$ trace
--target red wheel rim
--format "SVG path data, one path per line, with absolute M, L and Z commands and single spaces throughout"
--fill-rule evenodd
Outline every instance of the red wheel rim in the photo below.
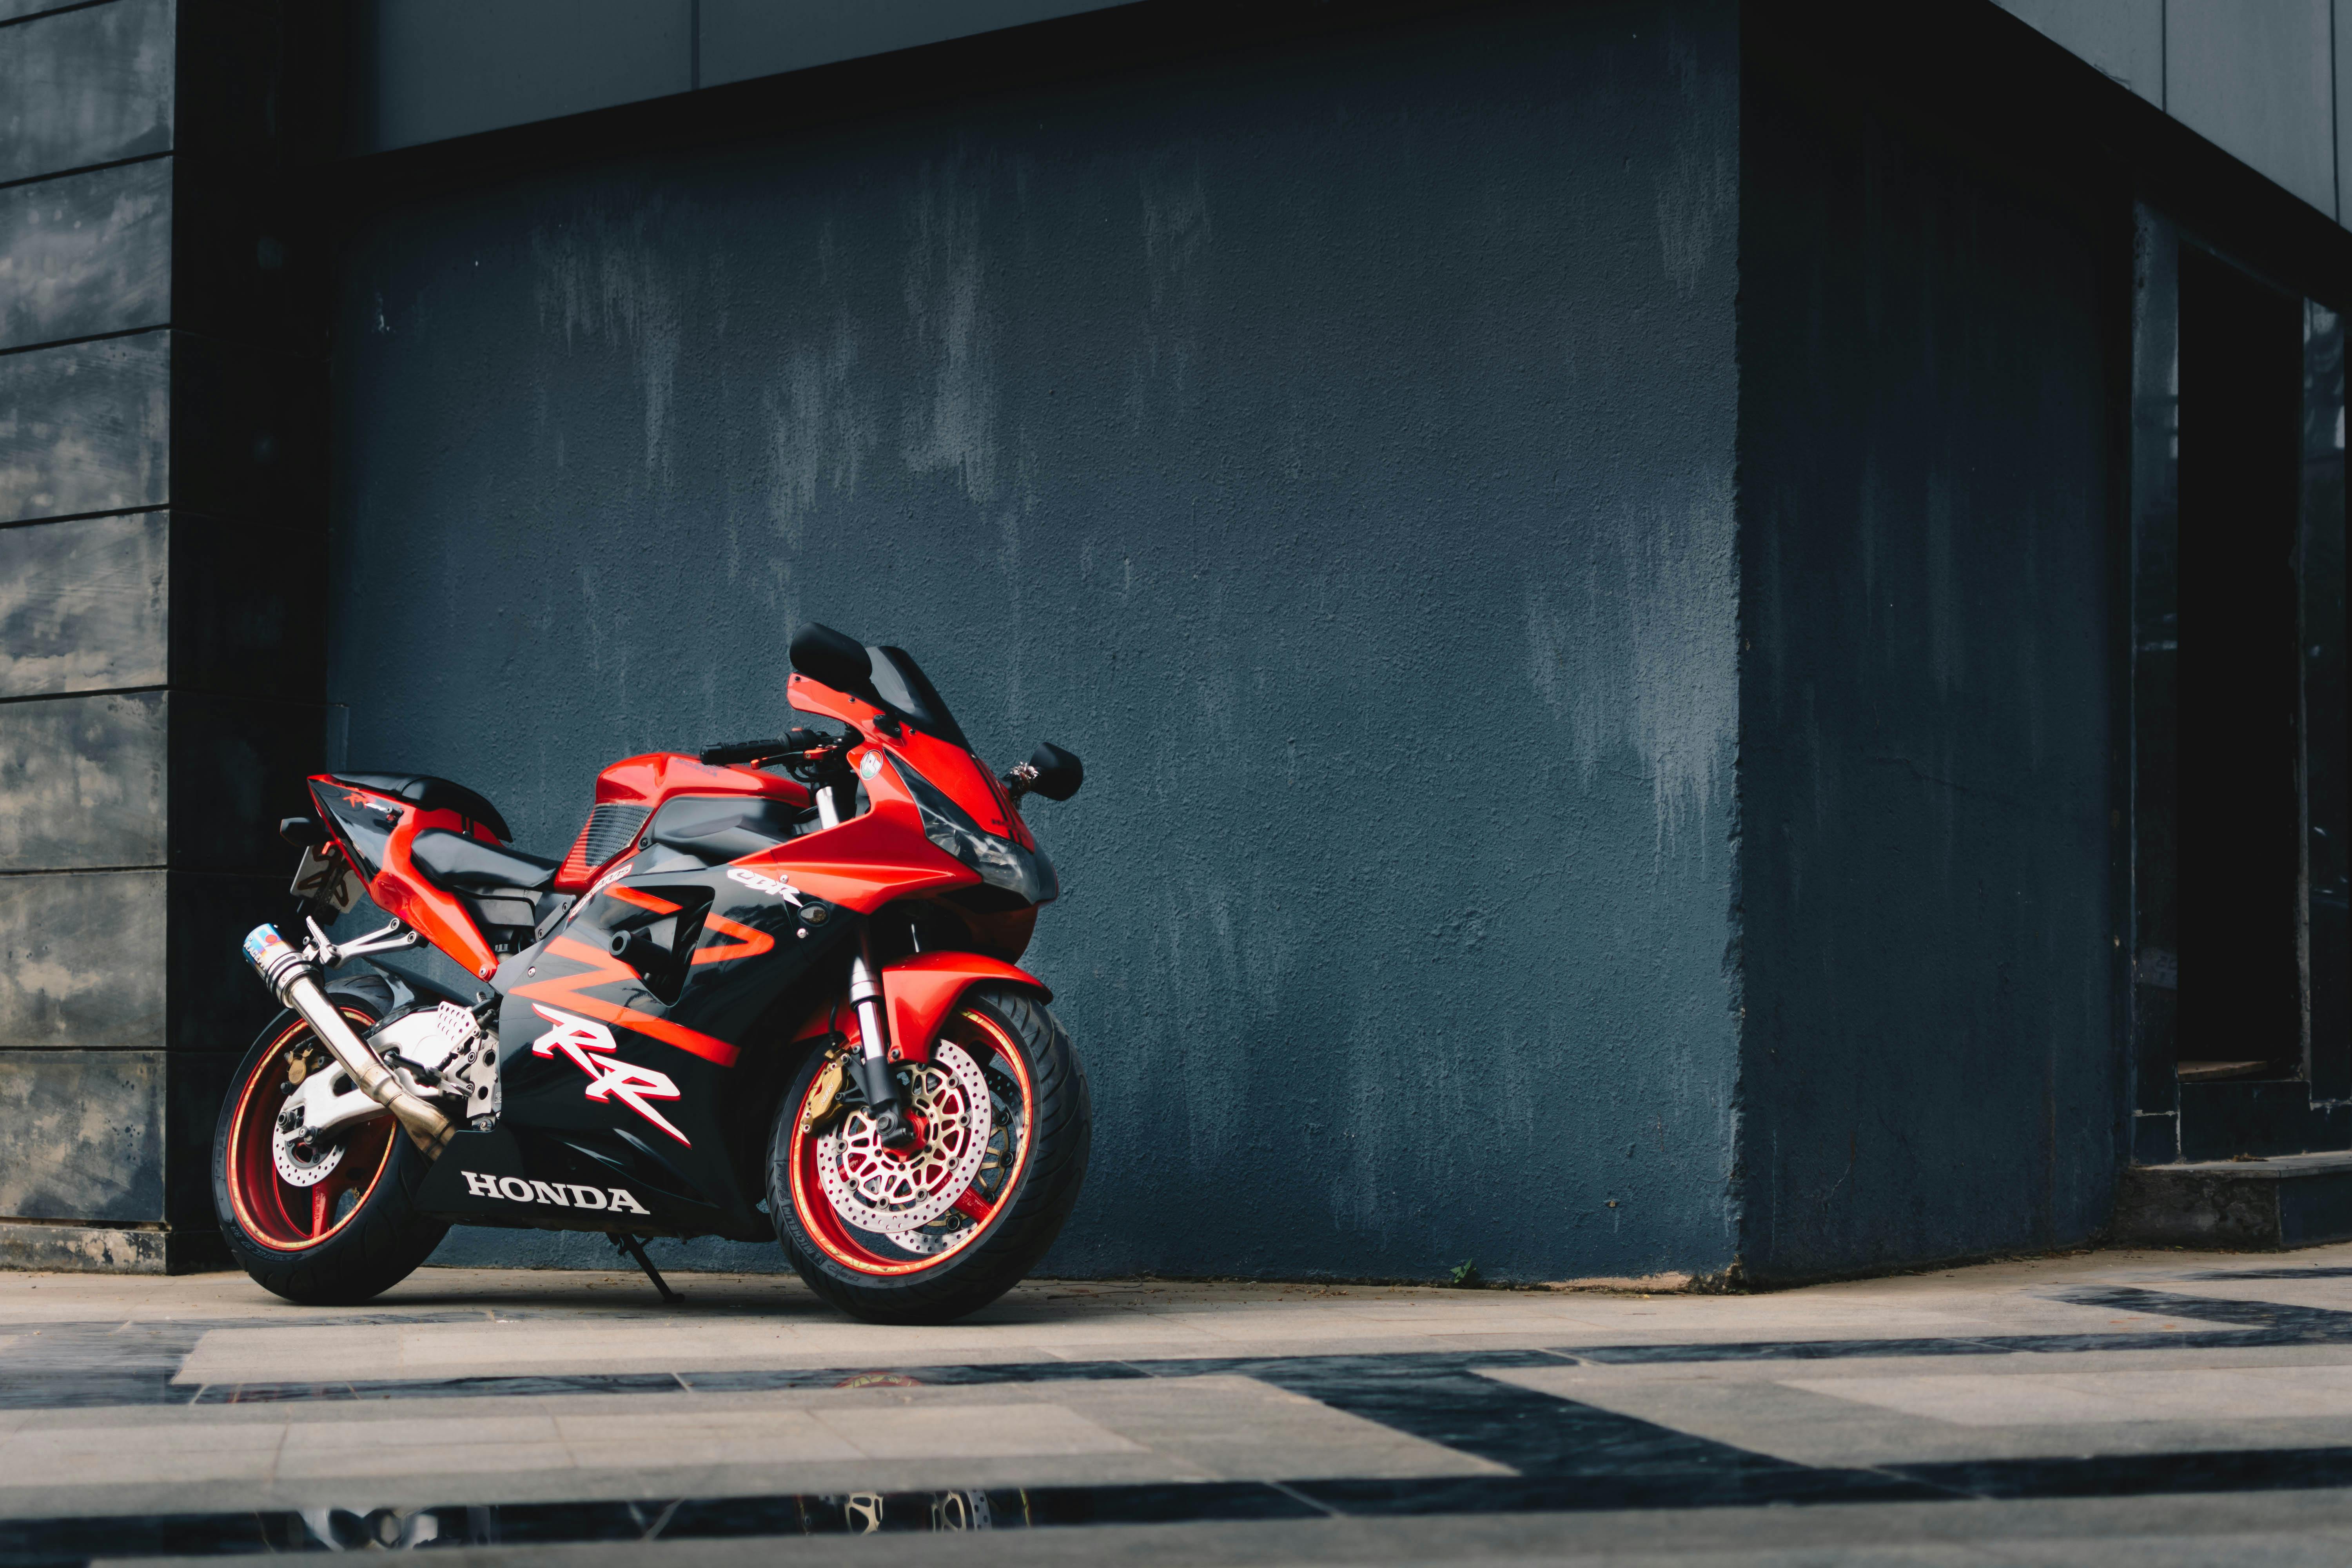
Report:
M 991 1081 L 992 1098 L 1011 1103 L 1018 1124 L 993 1129 L 991 1142 L 1003 1145 L 945 1217 L 925 1231 L 944 1228 L 939 1250 L 922 1255 L 845 1222 L 824 1194 L 820 1178 L 821 1136 L 798 1131 L 815 1078 L 793 1107 L 794 1125 L 789 1166 L 793 1209 L 803 1229 L 828 1258 L 856 1272 L 877 1276 L 904 1276 L 940 1267 L 987 1233 L 1017 1193 L 1031 1148 L 1035 1109 L 1034 1088 L 1023 1054 L 1002 1026 L 978 1011 L 966 1010 L 954 1017 L 941 1035 L 969 1052 Z
M 320 1183 L 306 1188 L 285 1181 L 277 1170 L 271 1142 L 276 1122 L 288 1097 L 282 1090 L 291 1047 L 313 1037 L 308 1023 L 297 1022 L 271 1041 L 239 1089 L 225 1153 L 226 1184 L 238 1223 L 251 1241 L 279 1251 L 298 1251 L 319 1246 L 350 1225 L 389 1166 L 396 1125 L 389 1113 L 352 1125 L 345 1133 L 343 1160 Z M 345 1008 L 345 1016 L 362 1030 L 374 1022 L 365 1015 Z

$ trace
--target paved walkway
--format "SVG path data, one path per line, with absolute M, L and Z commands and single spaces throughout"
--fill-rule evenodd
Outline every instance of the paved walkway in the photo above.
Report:
M 2124 1251 L 1736 1298 L 1044 1281 L 951 1328 L 882 1331 L 843 1321 L 788 1279 L 684 1275 L 685 1304 L 665 1310 L 635 1275 L 428 1269 L 362 1310 L 292 1308 L 232 1274 L 172 1279 L 0 1274 L 0 1566 L 428 1543 L 451 1561 L 703 1563 L 775 1561 L 877 1563 L 884 1552 L 959 1563 L 1394 1563 L 1572 1559 L 1630 1563 L 2352 1563 L 2352 1246 L 2273 1257 Z

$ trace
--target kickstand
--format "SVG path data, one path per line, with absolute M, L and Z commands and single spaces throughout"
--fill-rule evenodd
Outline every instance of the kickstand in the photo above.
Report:
M 629 1255 L 652 1282 L 665 1304 L 677 1304 L 683 1300 L 683 1296 L 669 1288 L 648 1258 L 640 1241 L 633 1236 L 617 1232 L 611 1235 L 613 1245 Z

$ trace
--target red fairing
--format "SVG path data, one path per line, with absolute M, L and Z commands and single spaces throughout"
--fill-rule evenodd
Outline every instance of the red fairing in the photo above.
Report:
M 965 990 L 983 981 L 1009 982 L 1035 991 L 1044 1001 L 1052 1001 L 1051 990 L 1034 975 L 1014 965 L 975 953 L 945 952 L 915 955 L 883 967 L 882 981 L 892 1044 L 906 1060 L 928 1061 L 932 1043 Z M 798 1042 L 838 1029 L 854 1048 L 859 1042 L 859 1028 L 854 1010 L 838 999 L 814 1012 L 793 1037 Z
M 618 835 L 592 862 L 587 856 L 597 813 L 593 810 L 551 883 L 557 892 L 585 892 L 604 868 L 634 845 L 636 831 L 666 800 L 679 795 L 742 795 L 781 799 L 803 809 L 811 803 L 807 788 L 791 778 L 745 768 L 709 765 L 684 753 L 659 752 L 625 759 L 605 768 L 598 776 L 593 797 L 594 807 L 632 807 L 646 813 L 625 835 Z
M 969 866 L 929 842 L 919 810 L 890 768 L 883 766 L 867 777 L 861 766 L 859 775 L 871 808 L 838 826 L 803 836 L 735 862 L 747 868 L 782 875 L 795 888 L 866 915 L 896 900 L 977 884 L 982 879 Z M 877 748 L 860 747 L 848 754 L 855 767 Z
M 877 728 L 882 710 L 795 673 L 788 681 L 788 700 L 796 710 L 837 719 L 856 728 L 868 742 L 896 752 L 988 831 L 1010 837 L 1026 850 L 1036 850 L 1035 842 L 1001 783 L 969 752 L 921 731 L 902 725 L 895 734 Z
M 486 827 L 450 809 L 425 810 L 386 795 L 341 783 L 330 775 L 313 775 L 310 783 L 322 805 L 331 795 L 355 805 L 363 800 L 392 823 L 380 869 L 367 884 L 370 896 L 390 915 L 406 923 L 477 978 L 488 979 L 496 972 L 499 961 L 460 900 L 435 886 L 411 861 L 411 849 L 417 833 L 430 828 L 467 834 L 487 844 L 500 842 Z M 346 831 L 330 810 L 324 819 L 341 839 L 347 839 Z M 346 842 L 346 856 L 356 868 L 365 865 Z

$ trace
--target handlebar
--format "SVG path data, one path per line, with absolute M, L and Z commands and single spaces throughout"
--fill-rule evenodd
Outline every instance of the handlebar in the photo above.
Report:
M 845 750 L 856 742 L 856 736 L 832 737 L 808 728 L 795 727 L 782 738 L 721 744 L 706 748 L 698 753 L 698 760 L 707 765 L 728 765 L 757 763 L 783 758 L 814 762 L 826 753 Z
M 707 747 L 698 753 L 698 760 L 707 765 L 726 765 L 758 761 L 805 749 L 786 739 L 729 743 Z

